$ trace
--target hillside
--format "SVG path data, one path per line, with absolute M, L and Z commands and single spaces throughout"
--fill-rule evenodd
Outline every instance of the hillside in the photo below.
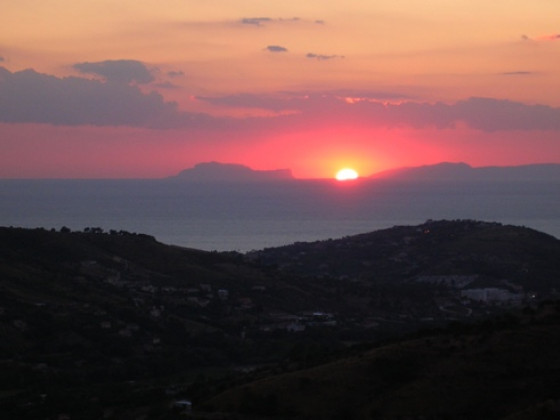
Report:
M 201 407 L 209 412 L 226 412 L 240 419 L 296 418 L 315 419 L 510 419 L 556 419 L 560 413 L 560 396 L 558 385 L 560 374 L 560 304 L 543 305 L 539 310 L 511 315 L 473 326 L 455 325 L 450 329 L 365 350 L 356 350 L 338 360 L 315 367 L 267 376 L 229 390 L 204 402 Z
M 88 227 L 84 231 L 0 228 L 0 406 L 4 418 L 51 418 L 70 413 L 72 418 L 173 418 L 172 400 L 191 397 L 198 404 L 234 385 L 274 372 L 309 368 L 341 357 L 357 345 L 393 341 L 420 330 L 440 328 L 458 321 L 469 324 L 524 308 L 536 308 L 544 301 L 556 299 L 560 288 L 560 240 L 527 228 L 473 221 L 430 221 L 418 226 L 403 226 L 335 240 L 301 243 L 244 254 L 208 252 L 165 245 L 146 235 Z
M 464 220 L 460 221 L 430 221 L 418 226 L 399 226 L 370 233 L 332 240 L 296 244 L 254 252 L 249 255 L 262 266 L 267 266 L 293 279 L 308 288 L 315 287 L 317 295 L 333 295 L 341 311 L 363 320 L 363 326 L 370 322 L 379 329 L 385 327 L 389 329 L 415 327 L 424 324 L 471 318 L 498 311 L 504 307 L 525 305 L 543 299 L 554 299 L 558 297 L 560 274 L 560 241 L 553 237 L 527 228 L 484 222 Z
M 242 340 L 244 326 L 252 324 L 262 310 L 256 301 L 271 311 L 277 307 L 301 310 L 294 302 L 311 299 L 277 280 L 273 282 L 258 269 L 242 263 L 240 254 L 219 254 L 164 245 L 145 235 L 122 232 L 103 233 L 99 228 L 87 228 L 84 232 L 56 231 L 0 228 L 0 330 L 2 334 L 0 345 L 0 413 L 13 413 L 12 418 L 37 418 L 38 414 L 55 416 L 66 401 L 72 402 L 66 409 L 81 418 L 87 414 L 99 419 L 99 406 L 128 411 L 139 394 L 143 405 L 166 400 L 162 396 L 167 388 L 190 382 L 209 371 L 219 371 L 237 365 L 275 362 L 284 349 L 280 344 L 278 353 L 271 352 L 268 346 L 273 345 L 274 339 L 254 343 Z M 41 395 L 49 395 L 44 402 Z

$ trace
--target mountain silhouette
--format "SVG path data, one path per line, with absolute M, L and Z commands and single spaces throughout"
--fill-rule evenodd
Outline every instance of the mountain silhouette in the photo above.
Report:
M 515 166 L 496 166 L 474 167 L 462 162 L 457 163 L 447 162 L 442 162 L 437 164 L 414 167 L 404 167 L 380 172 L 372 175 L 370 179 L 383 179 L 407 181 L 548 181 L 560 179 L 560 164 L 535 164 Z
M 239 164 L 223 163 L 213 161 L 196 164 L 193 168 L 185 169 L 172 178 L 188 181 L 205 182 L 255 182 L 264 181 L 287 180 L 294 179 L 290 169 L 264 170 L 255 170 L 247 166 Z

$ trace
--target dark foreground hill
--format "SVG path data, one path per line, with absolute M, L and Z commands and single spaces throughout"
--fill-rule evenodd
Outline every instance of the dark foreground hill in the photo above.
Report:
M 536 381 L 553 389 L 558 374 L 554 360 L 547 358 L 558 350 L 556 306 L 537 312 L 544 301 L 555 299 L 560 288 L 560 240 L 526 228 L 471 221 L 439 221 L 416 226 L 404 226 L 336 240 L 297 244 L 248 254 L 207 252 L 165 245 L 146 235 L 89 228 L 81 232 L 0 228 L 0 410 L 3 418 L 173 418 L 178 415 L 172 401 L 188 398 L 195 404 L 194 416 L 222 416 L 195 408 L 225 412 L 222 418 L 277 415 L 286 418 L 391 418 L 411 412 L 395 411 L 394 400 L 429 401 L 448 392 L 435 386 L 446 377 L 459 394 L 480 386 L 475 380 L 462 380 L 472 361 L 476 378 L 502 378 L 505 382 L 488 382 L 488 387 L 498 387 L 501 404 L 519 399 L 523 389 L 548 397 L 527 399 L 526 409 L 548 409 L 555 397 Z M 443 328 L 460 320 L 462 328 L 410 342 L 396 343 L 400 337 L 426 329 Z M 520 314 L 524 307 L 527 314 L 514 323 L 481 324 L 482 320 L 499 317 L 510 311 Z M 236 390 L 236 385 L 283 371 L 285 375 Z M 445 404 L 438 413 L 419 405 L 420 412 L 435 416 L 455 413 Z M 377 346 L 391 341 L 389 348 L 355 353 L 356 346 Z M 514 353 L 501 365 L 494 360 L 508 348 Z M 506 376 L 506 367 L 525 376 Z M 431 389 L 430 398 L 412 391 Z M 467 325 L 481 325 L 482 331 L 468 329 Z M 472 394 L 478 405 L 490 404 Z M 508 381 L 522 388 L 503 388 Z M 506 340 L 514 336 L 521 349 Z M 366 377 L 356 376 L 355 371 L 368 372 Z M 549 347 L 541 349 L 546 335 Z M 231 387 L 233 391 L 212 398 Z M 526 356 L 537 353 L 539 361 Z M 341 358 L 333 365 L 320 365 Z M 496 410 L 495 419 L 505 412 Z M 546 374 L 544 363 L 552 368 Z
M 312 368 L 268 376 L 229 390 L 205 402 L 202 407 L 211 412 L 230 413 L 225 418 L 253 419 L 488 419 L 557 419 L 560 413 L 560 305 L 556 304 L 543 305 L 538 311 L 526 310 L 524 314 L 512 315 L 470 326 L 456 325 L 448 329 L 362 351 L 356 351 L 335 361 Z

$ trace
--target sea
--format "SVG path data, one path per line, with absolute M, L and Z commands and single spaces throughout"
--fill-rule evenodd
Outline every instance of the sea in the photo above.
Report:
M 361 180 L 345 182 L 330 180 L 301 180 L 236 183 L 185 182 L 170 179 L 110 180 L 24 180 L 0 179 L 0 226 L 57 229 L 65 226 L 73 230 L 82 230 L 88 227 L 99 227 L 106 231 L 120 230 L 151 235 L 163 243 L 204 250 L 245 252 L 294 243 L 338 238 L 403 225 L 417 225 L 429 220 L 474 219 L 529 227 L 560 238 L 560 180 L 547 182 L 472 182 L 397 182 L 381 180 Z

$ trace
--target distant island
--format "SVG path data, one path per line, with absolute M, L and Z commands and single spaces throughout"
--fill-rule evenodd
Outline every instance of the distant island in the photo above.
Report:
M 442 162 L 437 164 L 414 167 L 404 167 L 380 172 L 372 175 L 368 179 L 385 180 L 418 181 L 530 181 L 543 181 L 560 180 L 560 164 L 535 164 L 515 166 L 496 166 L 474 167 L 462 162 L 457 163 L 447 162 Z
M 264 170 L 255 170 L 249 167 L 239 164 L 212 162 L 197 163 L 193 168 L 185 169 L 175 176 L 172 176 L 171 179 L 200 182 L 257 182 L 266 181 L 289 180 L 294 179 L 290 169 Z
M 553 163 L 543 164 L 533 164 L 514 166 L 495 166 L 475 167 L 463 162 L 441 162 L 436 164 L 411 167 L 404 167 L 381 171 L 360 179 L 365 180 L 378 180 L 416 182 L 434 182 L 489 181 L 493 182 L 516 181 L 551 181 L 560 180 L 560 164 Z M 199 163 L 166 179 L 203 183 L 201 182 L 215 182 L 238 183 L 296 180 L 293 175 L 291 169 L 256 170 L 245 165 L 212 161 Z

